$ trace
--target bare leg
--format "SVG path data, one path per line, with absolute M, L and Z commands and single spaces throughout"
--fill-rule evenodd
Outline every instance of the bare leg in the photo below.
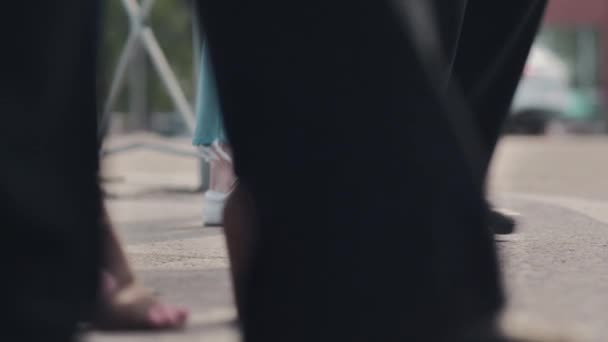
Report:
M 234 174 L 232 163 L 223 159 L 212 161 L 211 165 L 210 180 L 210 189 L 205 195 L 205 206 L 203 214 L 205 221 L 205 225 L 218 226 L 223 225 L 222 215 L 227 197 L 234 185 L 236 178 Z M 230 156 L 230 148 L 226 145 L 222 145 L 222 149 Z
M 209 162 L 210 166 L 209 175 L 209 189 L 212 190 L 216 188 L 217 180 L 217 172 L 218 174 L 217 166 L 217 162 L 214 160 Z
M 214 166 L 212 170 L 214 183 L 211 185 L 211 189 L 219 192 L 226 193 L 231 191 L 235 183 L 236 177 L 234 173 L 233 166 L 231 162 L 224 160 L 213 162 Z M 231 148 L 227 145 L 221 145 L 222 149 L 229 155 L 231 155 Z
M 135 277 L 116 232 L 114 229 L 107 212 L 104 206 L 103 215 L 103 240 L 104 244 L 103 255 L 103 264 L 102 266 L 105 271 L 112 275 L 118 287 L 133 283 L 135 281 Z
M 185 324 L 188 314 L 186 310 L 167 305 L 159 301 L 153 293 L 138 283 L 117 235 L 104 208 L 103 216 L 104 238 L 102 274 L 103 279 L 102 294 L 98 314 L 94 322 L 95 326 L 101 329 L 108 330 L 161 329 L 169 329 L 180 328 Z

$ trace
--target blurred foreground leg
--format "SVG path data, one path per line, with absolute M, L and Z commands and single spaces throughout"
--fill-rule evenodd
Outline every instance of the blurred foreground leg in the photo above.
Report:
M 230 141 L 233 145 L 237 175 L 251 193 L 259 234 L 242 288 L 240 310 L 246 341 L 459 341 L 462 331 L 493 320 L 503 304 L 495 253 L 485 222 L 481 186 L 472 174 L 446 117 L 460 113 L 446 113 L 440 95 L 425 73 L 416 47 L 404 30 L 405 26 L 387 1 L 310 1 L 299 4 L 277 0 L 251 1 L 201 1 L 201 9 Z
M 98 185 L 98 158 L 96 136 L 96 52 L 99 10 L 97 1 L 64 0 L 35 2 L 23 1 L 7 3 L 0 12 L 0 111 L 3 122 L 0 126 L 0 216 L 2 235 L 3 286 L 3 321 L 0 337 L 1 341 L 68 341 L 75 332 L 77 322 L 93 308 L 99 282 L 100 248 L 100 199 Z

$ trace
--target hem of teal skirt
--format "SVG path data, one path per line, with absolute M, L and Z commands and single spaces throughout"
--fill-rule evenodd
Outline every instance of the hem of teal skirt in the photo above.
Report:
M 192 145 L 197 146 L 209 146 L 213 144 L 213 142 L 210 142 L 202 140 L 193 140 L 192 143 Z
M 199 139 L 195 138 L 192 140 L 192 144 L 195 146 L 203 146 L 205 147 L 213 145 L 213 143 L 218 139 L 211 141 L 204 139 Z M 221 140 L 220 139 L 220 143 L 223 144 L 227 144 L 227 141 Z

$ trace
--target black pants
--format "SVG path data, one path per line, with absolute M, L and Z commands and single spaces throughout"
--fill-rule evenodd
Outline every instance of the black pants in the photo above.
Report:
M 7 5 L 0 13 L 0 110 L 2 121 L 0 126 L 0 216 L 2 251 L 3 318 L 0 341 L 68 341 L 75 330 L 77 321 L 92 308 L 98 283 L 100 234 L 99 191 L 97 183 L 96 102 L 95 66 L 98 9 L 94 1 L 67 0 L 59 2 L 15 2 Z
M 251 2 L 237 1 L 202 1 L 202 13 L 216 74 L 229 137 L 234 147 L 237 174 L 252 192 L 260 218 L 260 246 L 256 252 L 248 296 L 242 313 L 248 341 L 411 341 L 456 340 L 456 330 L 499 311 L 503 301 L 493 242 L 484 225 L 484 207 L 479 179 L 474 178 L 448 118 L 461 115 L 440 104 L 445 101 L 425 73 L 416 46 L 388 1 L 310 1 L 301 5 L 271 0 Z M 460 53 L 455 61 L 456 74 L 475 65 Z M 518 24 L 517 16 L 500 23 L 507 32 Z M 478 31 L 483 20 L 474 17 Z M 463 35 L 471 28 L 465 23 Z
M 486 171 L 499 138 L 502 126 L 506 118 L 530 49 L 537 32 L 547 5 L 547 0 L 520 0 L 505 2 L 495 2 L 480 0 L 468 0 L 465 17 L 462 28 L 453 69 L 453 85 L 461 93 L 472 110 L 487 152 L 484 173 Z
M 480 0 L 451 1 L 441 4 L 442 0 L 436 0 L 434 4 L 438 11 L 439 27 L 446 61 L 451 65 L 450 71 L 451 85 L 455 91 L 465 102 L 473 114 L 485 151 L 484 172 L 486 172 L 501 132 L 502 125 L 509 113 L 510 106 L 531 46 L 538 30 L 547 5 L 547 0 L 521 0 L 497 3 Z

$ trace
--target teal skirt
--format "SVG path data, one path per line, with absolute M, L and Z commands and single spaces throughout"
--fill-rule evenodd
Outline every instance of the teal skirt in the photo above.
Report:
M 201 57 L 200 71 L 197 89 L 196 106 L 196 125 L 192 143 L 197 146 L 210 146 L 216 141 L 223 144 L 227 144 L 224 128 L 222 116 L 217 90 L 216 81 L 213 71 L 207 48 L 203 46 Z

